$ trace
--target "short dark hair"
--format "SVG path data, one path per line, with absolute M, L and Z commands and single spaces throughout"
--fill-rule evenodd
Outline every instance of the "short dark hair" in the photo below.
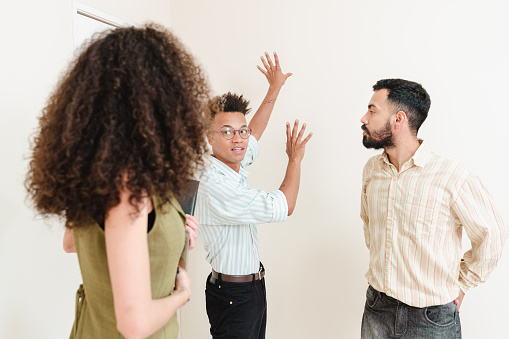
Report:
M 418 83 L 402 79 L 383 79 L 378 81 L 373 87 L 374 91 L 385 89 L 389 91 L 387 99 L 394 109 L 395 113 L 399 111 L 404 111 L 407 115 L 410 127 L 417 134 L 420 127 L 425 120 L 427 118 L 431 103 L 430 97 L 426 90 Z
M 222 95 L 216 96 L 209 101 L 208 105 L 209 111 L 211 118 L 214 118 L 217 113 L 222 112 L 239 112 L 246 116 L 251 110 L 251 108 L 248 108 L 250 102 L 244 98 L 243 95 L 239 95 L 229 92 Z

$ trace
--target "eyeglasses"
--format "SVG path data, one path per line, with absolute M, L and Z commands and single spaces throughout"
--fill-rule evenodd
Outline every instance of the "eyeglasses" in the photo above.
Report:
M 245 126 L 237 130 L 230 126 L 224 126 L 219 130 L 221 131 L 212 131 L 210 132 L 221 133 L 224 138 L 228 140 L 230 140 L 234 138 L 236 132 L 238 132 L 241 138 L 246 139 L 250 136 L 252 131 L 249 127 Z

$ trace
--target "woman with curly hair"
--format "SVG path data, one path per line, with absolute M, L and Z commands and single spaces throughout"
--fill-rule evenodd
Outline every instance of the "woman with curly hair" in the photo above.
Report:
M 40 213 L 57 215 L 66 221 L 64 249 L 77 252 L 83 281 L 77 294 L 76 315 L 71 338 L 177 338 L 178 328 L 175 313 L 190 297 L 190 281 L 184 269 L 178 270 L 178 261 L 184 247 L 186 217 L 175 197 L 182 193 L 186 183 L 203 164 L 202 157 L 206 149 L 205 132 L 206 126 L 202 110 L 209 94 L 205 76 L 179 41 L 162 27 L 150 25 L 141 28 L 124 28 L 105 33 L 93 40 L 75 60 L 49 100 L 40 119 L 40 129 L 32 144 L 33 151 L 26 183 L 29 195 Z M 187 215 L 187 228 L 192 239 L 196 238 L 197 220 Z

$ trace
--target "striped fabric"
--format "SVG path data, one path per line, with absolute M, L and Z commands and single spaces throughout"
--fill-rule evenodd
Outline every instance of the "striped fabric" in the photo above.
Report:
M 216 272 L 233 275 L 244 275 L 259 272 L 260 260 L 257 224 L 286 221 L 288 213 L 288 207 L 285 195 L 278 190 L 269 193 L 259 190 L 249 189 L 247 180 L 248 172 L 244 169 L 255 160 L 259 153 L 259 147 L 256 139 L 251 135 L 245 157 L 241 164 L 240 173 L 236 172 L 220 161 L 212 157 L 211 163 L 204 171 L 201 176 L 195 213 L 200 223 L 199 234 L 203 240 L 207 260 Z
M 434 154 L 420 139 L 421 145 L 413 156 L 398 172 L 385 153 L 372 157 L 364 167 L 361 200 L 361 217 L 363 221 L 366 244 L 370 251 L 369 269 L 366 275 L 369 284 L 377 290 L 415 307 L 424 307 L 449 303 L 458 296 L 460 288 L 465 292 L 487 279 L 501 256 L 503 244 L 509 233 L 492 198 L 479 179 L 457 162 Z M 461 241 L 463 229 L 471 240 L 472 248 L 462 256 Z

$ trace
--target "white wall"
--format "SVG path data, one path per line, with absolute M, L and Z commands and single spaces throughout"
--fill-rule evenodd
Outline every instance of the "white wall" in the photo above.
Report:
M 507 1 L 407 1 L 403 0 L 369 1 L 343 1 L 329 0 L 301 1 L 171 0 L 172 27 L 201 61 L 207 70 L 216 93 L 232 90 L 245 94 L 256 108 L 266 91 L 267 82 L 255 67 L 264 51 L 278 51 L 282 61 L 283 71 L 295 73 L 287 82 L 278 100 L 270 125 L 261 141 L 262 154 L 250 171 L 250 185 L 255 188 L 276 189 L 282 180 L 286 162 L 284 150 L 284 122 L 297 118 L 307 122 L 315 135 L 310 142 L 304 159 L 301 192 L 295 213 L 286 223 L 260 226 L 261 257 L 267 269 L 269 338 L 358 338 L 365 297 L 368 252 L 365 247 L 359 211 L 361 171 L 366 160 L 376 152 L 365 150 L 361 143 L 360 119 L 372 94 L 371 86 L 380 78 L 401 77 L 422 83 L 432 97 L 431 114 L 419 133 L 436 152 L 461 161 L 481 177 L 502 210 L 505 221 L 509 223 L 508 196 L 506 133 L 509 122 L 506 99 L 508 90 L 509 65 L 507 61 L 509 34 Z M 463 337 L 467 339 L 506 337 L 507 297 L 505 282 L 509 279 L 507 252 L 487 283 L 467 293 L 461 312 Z M 203 249 L 191 253 L 191 273 L 194 285 L 192 301 L 183 309 L 183 339 L 205 338 L 208 328 L 203 291 L 209 268 L 205 262 Z
M 49 226 L 43 222 L 34 220 L 34 212 L 25 205 L 26 194 L 23 185 L 27 165 L 29 135 L 35 131 L 38 117 L 59 76 L 70 60 L 73 52 L 72 29 L 72 0 L 34 1 L 6 1 L 0 2 L 0 156 L 1 160 L 0 193 L 0 213 L 2 220 L 0 231 L 0 338 L 65 338 L 69 335 L 74 317 L 75 292 L 81 280 L 76 256 L 65 254 L 62 249 L 62 225 L 56 221 Z M 83 0 L 82 3 L 130 22 L 139 23 L 150 19 L 170 26 L 169 0 L 131 0 L 127 1 L 113 0 L 104 1 Z

